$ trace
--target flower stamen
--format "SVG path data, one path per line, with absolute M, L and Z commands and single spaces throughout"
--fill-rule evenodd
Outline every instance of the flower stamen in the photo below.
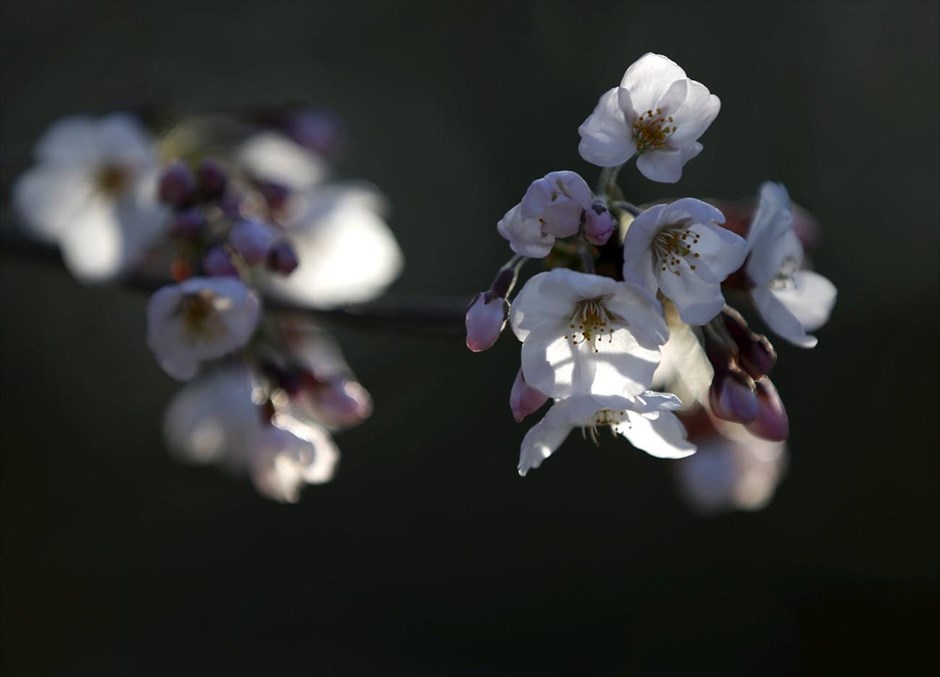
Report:
M 662 228 L 655 236 L 653 242 L 653 250 L 661 272 L 671 272 L 677 276 L 681 274 L 679 268 L 682 259 L 700 259 L 700 254 L 693 249 L 701 239 L 701 235 L 691 230 L 689 223 L 677 223 Z M 690 267 L 693 271 L 697 269 L 697 264 L 689 263 Z
M 648 110 L 640 115 L 632 125 L 633 135 L 638 155 L 648 150 L 657 150 L 665 147 L 667 138 L 677 130 L 673 116 L 666 116 L 663 112 L 661 107 L 654 110 Z
M 595 353 L 599 351 L 595 342 L 605 334 L 609 335 L 609 341 L 612 342 L 613 327 L 611 315 L 604 305 L 602 298 L 582 299 L 577 303 L 569 325 L 572 332 L 564 337 L 576 345 L 587 342 L 591 343 Z
M 191 342 L 208 341 L 225 333 L 226 329 L 220 318 L 217 305 L 218 297 L 209 290 L 203 290 L 198 292 L 185 295 L 180 302 L 179 312 L 182 317 L 185 335 Z

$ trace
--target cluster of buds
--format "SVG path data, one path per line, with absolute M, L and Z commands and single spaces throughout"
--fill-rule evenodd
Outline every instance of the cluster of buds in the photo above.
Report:
M 105 282 L 154 271 L 175 281 L 152 294 L 147 305 L 147 342 L 161 368 L 174 379 L 188 382 L 168 408 L 165 428 L 168 445 L 185 460 L 236 467 L 249 475 L 260 494 L 284 502 L 296 502 L 303 484 L 329 481 L 339 455 L 329 433 L 359 424 L 372 413 L 371 397 L 353 374 L 331 336 L 298 315 L 303 308 L 326 308 L 374 298 L 399 274 L 403 256 L 382 217 L 383 201 L 373 189 L 327 181 L 327 156 L 339 148 L 338 125 L 322 112 L 288 111 L 276 115 L 184 118 L 155 139 L 134 116 L 119 113 L 102 118 L 66 118 L 49 129 L 37 145 L 37 165 L 18 179 L 12 197 L 22 223 L 32 235 L 61 246 L 66 265 L 83 282 Z M 264 299 L 281 301 L 282 310 L 266 309 Z
M 620 85 L 606 92 L 579 130 L 581 157 L 603 168 L 596 192 L 574 171 L 555 171 L 532 183 L 520 203 L 508 211 L 496 227 L 516 255 L 500 270 L 492 287 L 474 298 L 466 314 L 468 348 L 478 352 L 494 345 L 507 322 L 521 344 L 521 366 L 511 390 L 510 407 L 517 422 L 553 401 L 543 419 L 529 430 L 522 443 L 518 469 L 523 476 L 554 453 L 574 427 L 583 427 L 596 442 L 597 426 L 608 425 L 636 447 L 660 458 L 683 459 L 724 439 L 737 455 L 750 448 L 775 459 L 760 492 L 738 492 L 746 474 L 740 468 L 771 467 L 739 462 L 719 464 L 683 461 L 681 477 L 687 486 L 724 483 L 723 498 L 697 502 L 702 508 L 757 507 L 765 502 L 779 476 L 790 420 L 769 375 L 778 357 L 768 338 L 754 332 L 725 296 L 745 298 L 772 332 L 799 347 L 813 347 L 817 339 L 808 333 L 826 323 L 837 295 L 831 281 L 803 267 L 803 246 L 787 191 L 780 184 L 764 183 L 755 210 L 688 197 L 665 203 L 637 206 L 626 200 L 616 180 L 621 167 L 634 156 L 639 172 L 652 181 L 676 183 L 687 163 L 704 149 L 698 140 L 719 113 L 720 100 L 666 57 L 648 53 L 628 68 Z M 514 299 L 510 297 L 524 262 L 541 258 L 549 270 L 530 276 Z M 708 491 L 688 490 L 692 500 Z M 777 445 L 769 456 L 765 445 Z

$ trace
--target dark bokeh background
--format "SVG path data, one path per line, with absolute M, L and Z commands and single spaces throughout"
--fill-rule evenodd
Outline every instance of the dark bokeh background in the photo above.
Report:
M 494 224 L 534 178 L 563 167 L 597 176 L 577 155 L 577 127 L 633 60 L 650 50 L 667 54 L 723 98 L 722 112 L 678 187 L 654 185 L 625 170 L 625 190 L 638 202 L 671 195 L 746 196 L 765 178 L 784 181 L 794 198 L 817 213 L 826 231 L 815 262 L 840 288 L 839 303 L 814 352 L 782 347 L 777 381 L 793 419 L 791 469 L 772 506 L 761 512 L 702 519 L 687 510 L 674 491 L 669 464 L 611 443 L 596 449 L 573 438 L 552 461 L 523 481 L 513 471 L 524 428 L 513 423 L 506 404 L 519 346 L 509 335 L 487 355 L 468 354 L 460 338 L 340 331 L 348 356 L 378 403 L 373 420 L 339 437 L 344 460 L 333 484 L 307 490 L 299 506 L 280 506 L 256 497 L 247 481 L 174 463 L 159 436 L 163 406 L 177 387 L 157 369 L 144 344 L 144 299 L 126 292 L 82 288 L 65 273 L 3 257 L 0 440 L 2 444 L 2 669 L 10 675 L 311 674 L 630 674 L 635 675 L 936 674 L 938 663 L 937 423 L 938 401 L 938 3 L 431 3 L 2 2 L 0 16 L 4 173 L 56 117 L 154 100 L 194 109 L 306 99 L 330 104 L 347 120 L 351 146 L 339 172 L 379 184 L 394 204 L 392 223 L 409 260 L 397 293 L 469 294 L 485 286 L 508 252 Z

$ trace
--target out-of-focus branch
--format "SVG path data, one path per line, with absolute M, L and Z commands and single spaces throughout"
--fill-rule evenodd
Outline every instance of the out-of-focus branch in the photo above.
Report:
M 355 304 L 333 309 L 313 309 L 270 297 L 264 299 L 265 307 L 271 310 L 295 313 L 319 320 L 368 331 L 425 332 L 459 335 L 465 331 L 464 318 L 469 297 L 437 296 L 404 296 L 388 295 L 374 302 Z M 0 223 L 0 255 L 51 267 L 65 268 L 59 248 L 26 238 L 14 228 L 6 213 Z M 112 287 L 148 294 L 173 281 L 168 278 L 134 273 L 112 283 Z

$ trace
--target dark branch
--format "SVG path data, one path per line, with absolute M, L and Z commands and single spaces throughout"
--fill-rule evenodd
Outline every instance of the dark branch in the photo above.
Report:
M 469 297 L 424 297 L 388 295 L 377 301 L 351 305 L 334 309 L 312 309 L 269 297 L 264 299 L 265 307 L 271 310 L 290 312 L 339 325 L 366 330 L 460 334 L 465 331 L 464 317 Z M 28 239 L 11 226 L 5 214 L 0 229 L 0 253 L 4 259 L 9 257 L 57 268 L 65 268 L 59 248 Z M 148 294 L 173 281 L 168 278 L 139 274 L 135 274 L 114 282 L 115 287 Z

